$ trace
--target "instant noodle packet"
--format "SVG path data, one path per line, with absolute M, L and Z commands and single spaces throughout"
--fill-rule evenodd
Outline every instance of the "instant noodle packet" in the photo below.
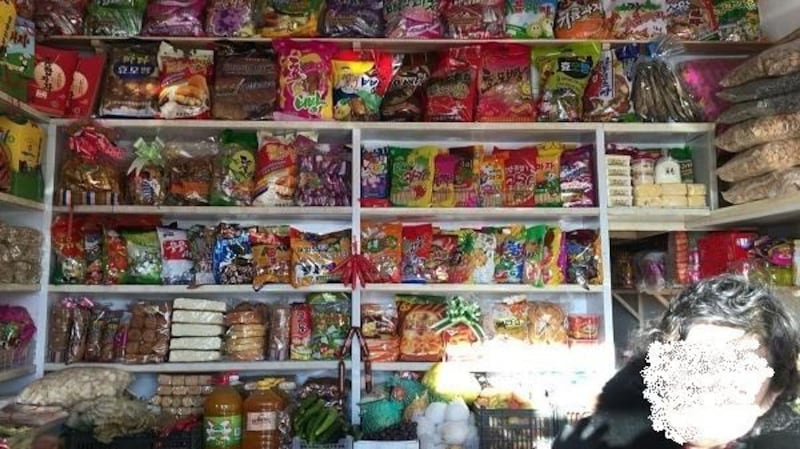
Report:
M 549 142 L 541 146 L 538 150 L 535 160 L 535 205 L 541 207 L 561 207 L 560 174 L 561 176 L 560 163 L 560 159 L 564 149 L 564 145 L 556 142 Z
M 433 326 L 445 317 L 446 305 L 443 297 L 416 296 L 406 295 L 397 295 L 396 300 L 399 318 L 399 330 L 401 342 L 400 347 L 400 361 L 425 361 L 432 362 L 441 361 L 444 354 L 444 342 L 441 334 L 433 330 Z
M 278 102 L 280 111 L 289 118 L 328 120 L 333 118 L 333 95 L 331 69 L 331 62 L 338 49 L 334 43 L 314 41 L 306 42 L 299 42 L 288 39 L 280 39 L 273 42 L 273 46 L 279 55 L 279 91 Z

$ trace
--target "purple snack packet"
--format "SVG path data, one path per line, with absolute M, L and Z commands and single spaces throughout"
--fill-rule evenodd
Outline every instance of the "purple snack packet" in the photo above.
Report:
M 377 200 L 387 201 L 388 206 L 389 187 L 388 182 L 388 163 L 389 147 L 380 147 L 376 148 L 362 148 L 361 171 L 361 177 L 362 181 L 361 190 L 362 204 L 366 199 L 368 203 Z
M 298 184 L 295 194 L 295 201 L 298 206 L 324 206 L 331 207 L 351 205 L 351 156 L 348 147 L 320 145 L 316 148 L 308 151 L 298 151 L 297 161 L 299 169 L 299 177 Z
M 384 36 L 383 0 L 328 0 L 327 7 L 322 25 L 322 32 L 325 36 L 334 37 L 365 38 L 378 38 Z
M 596 193 L 594 180 L 593 145 L 586 145 L 573 150 L 562 153 L 560 163 L 561 167 L 560 176 L 561 198 L 564 207 L 594 207 L 596 204 Z
M 147 7 L 144 26 L 142 31 L 142 35 L 157 36 L 203 36 L 203 14 L 206 7 L 207 0 L 153 0 Z
M 255 26 L 253 20 L 254 5 L 252 0 L 209 0 L 208 8 L 206 12 L 206 34 L 210 36 L 223 37 L 249 37 L 255 35 Z

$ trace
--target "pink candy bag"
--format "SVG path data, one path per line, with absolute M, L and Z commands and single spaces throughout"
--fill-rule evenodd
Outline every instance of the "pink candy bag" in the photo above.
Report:
M 275 120 L 307 119 L 314 120 L 330 120 L 333 116 L 332 80 L 331 69 L 333 57 L 338 50 L 334 43 L 316 41 L 300 42 L 289 39 L 280 39 L 273 42 L 273 46 L 278 54 L 280 72 L 279 77 L 278 107 L 280 112 L 275 113 Z

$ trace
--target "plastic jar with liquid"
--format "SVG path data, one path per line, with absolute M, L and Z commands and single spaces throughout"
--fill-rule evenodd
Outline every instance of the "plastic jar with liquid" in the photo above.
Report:
M 279 426 L 280 417 L 287 405 L 286 399 L 273 386 L 260 386 L 250 394 L 243 404 L 244 428 L 242 449 L 281 449 L 281 438 Z
M 234 375 L 223 375 L 215 379 L 215 387 L 210 395 L 206 399 L 204 409 L 204 449 L 242 449 L 242 434 L 243 404 L 241 396 L 236 387 L 238 376 Z

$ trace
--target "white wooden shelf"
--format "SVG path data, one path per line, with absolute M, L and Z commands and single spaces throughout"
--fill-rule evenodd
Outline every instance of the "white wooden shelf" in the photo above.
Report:
M 230 219 L 235 218 L 261 218 L 292 219 L 296 218 L 324 220 L 341 220 L 352 221 L 352 207 L 221 207 L 209 206 L 203 207 L 181 206 L 145 206 L 117 205 L 103 206 L 81 205 L 79 206 L 59 206 L 52 209 L 57 213 L 66 213 L 70 212 L 79 214 L 158 215 L 173 217 L 208 218 Z
M 68 365 L 64 364 L 46 363 L 43 368 L 47 372 L 58 371 L 73 367 L 99 367 L 114 368 L 134 373 L 198 373 L 232 371 L 248 371 L 252 372 L 261 371 L 279 371 L 283 372 L 327 370 L 335 370 L 338 366 L 338 361 L 271 361 L 249 362 L 233 362 L 227 361 L 195 363 L 168 363 L 135 365 L 131 364 L 107 363 L 77 363 Z
M 694 223 L 694 220 L 711 215 L 709 209 L 698 209 L 634 208 L 608 208 L 609 231 L 661 231 L 665 232 L 690 230 L 690 223 Z
M 25 366 L 17 367 L 8 369 L 0 370 L 0 383 L 6 382 L 20 378 L 35 373 L 35 365 L 25 365 Z
M 4 112 L 10 114 L 19 113 L 25 116 L 29 119 L 36 122 L 44 123 L 50 120 L 50 116 L 37 110 L 33 107 L 27 104 L 22 102 L 6 93 L 0 90 L 0 112 Z
M 381 292 L 403 294 L 440 294 L 479 293 L 516 294 L 514 293 L 545 294 L 565 294 L 569 293 L 580 294 L 590 293 L 595 294 L 602 293 L 604 287 L 597 285 L 592 285 L 587 288 L 577 285 L 565 285 L 538 287 L 523 284 L 410 284 L 367 284 L 363 290 L 369 292 Z
M 463 370 L 473 372 L 500 373 L 531 372 L 529 373 L 546 372 L 564 372 L 587 371 L 593 371 L 598 367 L 593 367 L 589 364 L 582 366 L 578 363 L 557 366 L 552 364 L 549 364 L 543 359 L 537 362 L 529 359 L 527 363 L 517 363 L 513 364 L 505 363 L 492 363 L 487 361 L 467 362 L 454 361 L 445 363 L 456 366 Z M 401 371 L 424 372 L 429 370 L 435 363 L 433 362 L 378 362 L 371 365 L 372 370 L 378 372 L 392 372 Z
M 0 208 L 8 208 L 25 210 L 44 211 L 46 206 L 43 203 L 5 193 L 0 192 Z
M 0 293 L 17 293 L 38 292 L 41 288 L 39 284 L 0 284 Z
M 360 216 L 364 219 L 393 219 L 402 220 L 406 219 L 439 221 L 462 221 L 501 220 L 505 222 L 512 222 L 516 220 L 549 220 L 565 218 L 599 217 L 599 208 L 593 208 L 451 208 L 360 208 Z
M 246 285 L 205 285 L 194 288 L 184 285 L 50 285 L 48 289 L 49 293 L 76 294 L 109 294 L 185 295 L 220 294 L 242 294 L 283 293 L 342 292 L 348 292 L 352 290 L 342 284 L 323 284 L 297 288 L 287 284 L 268 284 L 256 293 L 252 286 Z
M 757 227 L 770 224 L 794 222 L 800 220 L 800 193 L 779 198 L 767 199 L 750 203 L 719 208 L 715 210 L 707 217 L 700 217 L 691 221 L 690 224 L 693 229 L 724 228 L 748 226 L 746 227 Z

